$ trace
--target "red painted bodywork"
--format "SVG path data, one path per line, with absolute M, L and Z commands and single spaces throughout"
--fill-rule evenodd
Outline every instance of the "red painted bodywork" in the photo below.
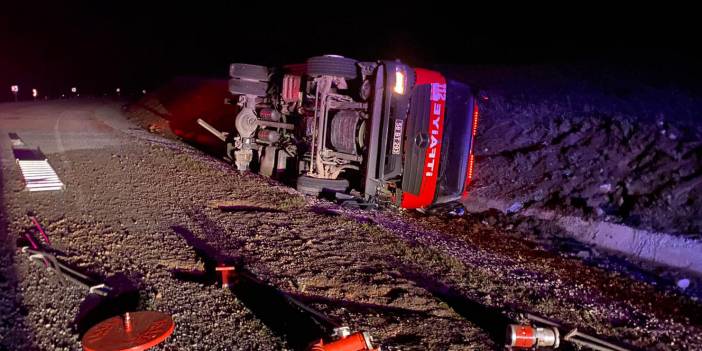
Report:
M 441 151 L 441 143 L 443 135 L 443 123 L 445 111 L 446 93 L 446 80 L 444 76 L 435 71 L 417 68 L 415 71 L 416 79 L 415 86 L 420 86 L 428 83 L 432 86 L 430 98 L 431 102 L 430 107 L 430 112 L 429 135 L 430 141 L 426 151 L 423 169 L 421 186 L 418 194 L 407 193 L 403 193 L 401 204 L 401 208 L 411 209 L 427 207 L 433 203 L 436 191 Z
M 320 340 L 309 347 L 309 351 L 378 351 L 381 349 L 373 349 L 368 347 L 368 343 L 363 333 L 357 332 L 341 339 L 327 343 L 322 340 Z
M 195 78 L 178 78 L 161 88 L 148 94 L 134 105 L 147 109 L 169 121 L 170 129 L 179 137 L 218 153 L 223 152 L 225 144 L 197 124 L 197 119 L 201 118 L 221 131 L 232 132 L 234 127 L 232 116 L 236 116 L 238 109 L 237 105 L 225 104 L 225 99 L 232 97 L 228 90 L 228 80 Z M 161 108 L 157 110 L 153 108 L 155 101 Z

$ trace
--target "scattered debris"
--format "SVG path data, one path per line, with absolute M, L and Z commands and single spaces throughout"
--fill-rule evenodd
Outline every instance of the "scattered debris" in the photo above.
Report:
M 461 206 L 459 206 L 454 209 L 450 211 L 449 211 L 448 215 L 452 217 L 463 217 L 461 216 L 465 215 L 465 207 Z
M 592 253 L 588 250 L 581 250 L 577 252 L 576 256 L 583 259 L 587 259 L 591 257 L 592 255 Z
M 516 202 L 515 202 L 509 207 L 506 210 L 507 213 L 510 214 L 519 212 L 523 207 L 523 203 L 518 201 Z
M 450 202 L 433 205 L 427 208 L 421 209 L 417 209 L 417 212 L 429 215 L 443 217 L 460 217 L 464 215 L 466 211 L 464 205 L 457 201 L 452 201 Z

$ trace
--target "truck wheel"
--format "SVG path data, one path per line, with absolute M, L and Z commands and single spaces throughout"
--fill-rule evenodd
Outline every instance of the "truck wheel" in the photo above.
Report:
M 245 80 L 233 78 L 229 80 L 229 90 L 231 94 L 238 95 L 247 95 L 264 96 L 267 94 L 267 90 L 268 84 L 264 82 Z
M 356 64 L 356 60 L 338 56 L 318 56 L 307 59 L 307 74 L 313 77 L 325 75 L 329 75 L 341 77 L 349 79 L 353 79 L 357 77 L 357 72 L 358 68 Z
M 345 192 L 349 187 L 349 182 L 345 179 L 328 179 L 316 178 L 308 176 L 299 176 L 297 179 L 297 184 L 296 189 L 304 194 L 316 196 L 325 191 L 334 192 Z
M 264 66 L 255 65 L 239 63 L 231 63 L 229 73 L 232 78 L 237 78 L 250 80 L 265 81 L 269 81 L 269 69 Z

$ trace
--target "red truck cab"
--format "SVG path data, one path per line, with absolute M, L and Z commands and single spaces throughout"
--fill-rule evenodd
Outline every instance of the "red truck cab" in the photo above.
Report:
M 383 104 L 385 108 L 372 116 L 371 139 L 379 142 L 375 148 L 372 140 L 369 152 L 369 163 L 366 174 L 365 197 L 380 196 L 385 192 L 391 192 L 390 198 L 395 205 L 409 209 L 424 208 L 461 199 L 467 195 L 467 188 L 473 176 L 473 143 L 478 120 L 478 108 L 474 93 L 467 84 L 447 79 L 439 72 L 418 68 L 414 69 L 397 62 L 386 62 L 382 67 L 390 73 L 385 73 L 385 85 L 392 88 L 397 82 L 395 72 L 409 72 L 405 95 L 401 96 L 393 89 L 386 89 L 383 98 L 374 102 Z M 377 162 L 374 155 L 378 156 L 384 162 Z

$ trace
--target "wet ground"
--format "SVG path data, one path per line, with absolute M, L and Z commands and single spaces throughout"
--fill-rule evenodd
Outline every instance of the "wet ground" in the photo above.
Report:
M 156 350 L 261 350 L 300 349 L 323 333 L 294 312 L 283 309 L 271 311 L 256 290 L 223 289 L 211 280 L 188 273 L 207 269 L 214 261 L 240 261 L 254 276 L 298 297 L 355 330 L 368 330 L 385 349 L 484 350 L 500 349 L 504 325 L 517 309 L 535 313 L 644 349 L 685 350 L 702 348 L 702 305 L 690 297 L 606 268 L 601 268 L 576 255 L 562 254 L 530 237 L 503 217 L 480 214 L 454 219 L 391 211 L 346 210 L 326 201 L 306 197 L 285 186 L 256 175 L 238 173 L 220 162 L 178 141 L 151 134 L 127 122 L 117 103 L 82 101 L 0 106 L 0 128 L 4 134 L 15 131 L 28 143 L 44 148 L 53 167 L 66 185 L 66 191 L 49 193 L 25 193 L 17 167 L 9 157 L 9 142 L 2 138 L 2 214 L 0 226 L 2 268 L 0 302 L 0 350 L 78 350 L 80 332 L 107 314 L 118 313 L 111 307 L 161 311 L 172 315 L 177 325 L 174 334 Z M 29 262 L 17 247 L 19 237 L 33 228 L 26 213 L 35 212 L 64 261 L 102 279 L 124 292 L 119 303 L 102 303 L 76 287 L 58 285 L 54 275 Z M 76 126 L 100 125 L 95 129 L 38 123 L 26 126 L 27 116 L 76 118 Z M 225 211 L 211 205 L 214 200 L 243 202 L 249 206 Z M 63 147 L 50 150 L 60 139 Z

